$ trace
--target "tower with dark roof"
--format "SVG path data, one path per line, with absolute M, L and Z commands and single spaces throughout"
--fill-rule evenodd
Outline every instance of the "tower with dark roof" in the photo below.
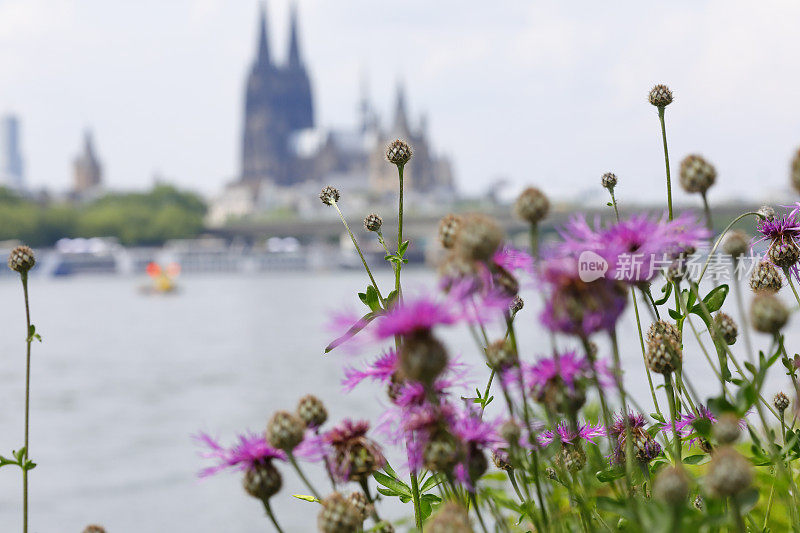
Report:
M 73 165 L 73 192 L 80 195 L 97 191 L 102 184 L 102 167 L 95 152 L 91 132 L 87 130 L 84 134 L 84 143 L 82 151 L 76 158 Z
M 241 181 L 256 182 L 266 181 L 282 185 L 291 185 L 303 179 L 294 163 L 290 140 L 296 132 L 314 126 L 313 105 L 310 80 L 300 50 L 296 9 L 291 7 L 288 58 L 285 64 L 275 64 L 270 55 L 266 10 L 262 4 L 259 17 L 256 57 L 252 65 L 247 79 L 246 88 L 241 171 Z

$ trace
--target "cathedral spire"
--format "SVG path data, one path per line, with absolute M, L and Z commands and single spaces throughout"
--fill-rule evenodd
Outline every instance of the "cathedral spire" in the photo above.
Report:
M 407 116 L 404 87 L 402 83 L 398 83 L 395 109 L 393 129 L 396 134 L 401 134 L 408 135 L 410 132 Z
M 270 65 L 270 56 L 267 32 L 266 13 L 266 6 L 264 2 L 260 3 L 259 20 L 259 31 L 257 56 L 256 65 Z
M 301 67 L 302 65 L 299 48 L 297 22 L 297 7 L 295 2 L 292 2 L 290 10 L 289 48 L 288 63 L 290 67 Z

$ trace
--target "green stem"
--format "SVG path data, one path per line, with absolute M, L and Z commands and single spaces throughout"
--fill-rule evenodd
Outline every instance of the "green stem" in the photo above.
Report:
M 713 225 L 709 203 L 708 203 L 706 191 L 702 191 L 701 195 L 703 202 L 707 228 L 713 233 Z
M 414 509 L 415 523 L 416 528 L 421 532 L 423 527 L 422 522 L 422 518 L 420 498 L 420 493 L 419 484 L 416 472 L 412 471 L 410 475 L 412 491 L 412 497 Z
M 676 428 L 677 408 L 676 410 L 675 394 L 671 379 L 671 373 L 666 373 L 664 376 L 665 387 L 669 404 L 673 434 L 674 452 L 676 465 L 681 463 L 681 440 Z
M 640 346 L 649 386 L 653 403 L 657 413 L 663 418 L 663 415 L 659 406 L 650 370 L 646 362 L 646 351 L 639 312 L 635 290 L 632 286 L 630 289 L 635 313 L 635 317 L 637 325 L 638 336 L 640 341 Z
M 385 306 L 385 302 L 371 271 L 359 246 L 356 239 L 347 222 L 336 202 L 332 202 L 350 237 L 366 271 L 372 284 L 376 291 L 382 304 Z
M 731 274 L 731 282 L 733 285 L 737 307 L 742 324 L 743 334 L 748 357 L 751 362 L 755 364 L 755 357 L 752 345 L 748 316 L 743 301 L 741 285 L 736 277 L 737 267 L 739 263 L 739 258 L 737 257 L 733 259 L 733 270 Z
M 28 272 L 21 272 L 21 278 L 24 296 L 26 317 L 26 370 L 25 393 L 24 438 L 24 453 L 21 461 L 23 486 L 23 533 L 27 533 L 28 529 L 28 469 L 26 465 L 29 457 L 29 429 L 30 395 L 31 357 L 31 346 L 33 339 L 31 332 L 31 325 L 28 286 Z
M 669 220 L 673 220 L 673 212 L 672 195 L 671 184 L 670 167 L 665 122 L 665 107 L 658 107 L 658 112 L 661 128 L 666 171 L 667 190 L 668 210 Z
M 744 522 L 742 518 L 740 506 L 738 502 L 735 497 L 730 497 L 730 510 L 734 517 L 734 522 L 735 522 L 738 533 L 746 533 L 746 528 Z
M 404 209 L 403 205 L 404 183 L 404 178 L 403 173 L 404 169 L 404 165 L 398 165 L 399 187 L 398 216 L 398 254 L 403 241 L 403 219 Z M 401 296 L 400 272 L 402 267 L 402 263 L 398 263 L 395 273 L 395 290 L 397 294 L 398 302 Z
M 699 285 L 715 252 L 726 234 L 736 223 L 747 216 L 753 215 L 759 217 L 759 212 L 746 212 L 732 220 L 715 241 L 714 244 L 709 252 L 706 260 L 699 276 L 696 282 Z
M 279 525 L 276 519 L 269 503 L 269 499 L 262 500 L 266 512 L 272 523 L 276 529 L 277 533 L 283 533 L 282 529 Z
M 364 478 L 360 480 L 360 485 L 369 505 L 370 513 L 375 523 L 378 524 L 382 521 L 377 512 L 376 506 L 374 504 L 374 500 L 370 492 L 368 482 L 368 478 Z
M 476 496 L 474 492 L 470 492 L 469 494 L 477 517 L 481 527 L 484 533 L 488 533 L 488 530 L 485 524 L 482 516 L 479 509 Z
M 784 268 L 783 270 L 788 283 L 791 288 L 795 298 L 800 306 L 800 297 L 792 279 L 792 274 L 789 268 Z
M 319 494 L 314 488 L 302 471 L 299 466 L 294 456 L 291 452 L 287 452 L 288 459 L 300 478 L 304 484 L 311 492 L 313 496 L 317 499 L 321 501 L 322 499 Z

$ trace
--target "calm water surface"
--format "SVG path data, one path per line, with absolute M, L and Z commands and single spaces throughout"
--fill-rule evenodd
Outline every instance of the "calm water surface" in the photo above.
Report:
M 31 457 L 40 465 L 31 474 L 31 532 L 79 532 L 87 523 L 103 523 L 110 533 L 178 531 L 200 533 L 270 531 L 259 503 L 242 493 L 239 474 L 226 474 L 199 481 L 195 473 L 204 465 L 190 436 L 202 428 L 227 442 L 244 429 L 262 430 L 272 411 L 282 408 L 292 409 L 301 395 L 311 391 L 326 401 L 333 421 L 348 416 L 376 419 L 382 411 L 383 392 L 367 384 L 348 395 L 340 394 L 341 365 L 357 360 L 343 353 L 321 356 L 331 336 L 322 327 L 332 310 L 346 306 L 358 310 L 355 291 L 366 286 L 364 276 L 357 272 L 279 273 L 260 276 L 223 275 L 183 277 L 181 294 L 165 297 L 145 296 L 136 289 L 145 279 L 113 278 L 31 279 L 32 317 L 45 342 L 33 346 L 31 429 Z M 19 280 L 3 277 L 0 288 L 0 455 L 20 447 L 23 439 L 24 318 Z M 313 532 L 317 506 L 290 498 L 290 494 L 307 492 L 286 468 L 284 488 L 273 504 L 287 532 Z M 627 385 L 642 404 L 649 408 L 649 391 L 641 361 L 635 324 L 629 312 L 620 328 Z M 20 530 L 21 481 L 17 468 L 0 468 L 0 532 Z M 536 327 L 535 297 L 530 294 L 518 319 L 519 344 L 527 356 L 547 350 L 547 337 Z M 700 394 L 715 394 L 717 387 L 700 351 L 688 345 L 685 366 Z M 446 333 L 450 346 L 471 362 L 480 363 L 467 332 L 455 330 Z M 434 280 L 424 271 L 409 271 L 407 288 L 431 286 Z M 785 385 L 778 369 L 772 375 L 771 389 Z M 486 380 L 483 367 L 477 364 L 476 387 Z M 308 467 L 321 487 L 324 479 L 315 466 Z M 386 273 L 378 279 L 387 287 L 391 284 Z M 405 510 L 392 508 L 389 513 L 400 517 Z M 389 457 L 398 465 L 401 461 L 395 451 Z M 790 337 L 798 339 L 796 323 Z M 734 310 L 732 297 L 726 308 Z M 767 339 L 756 337 L 761 346 Z

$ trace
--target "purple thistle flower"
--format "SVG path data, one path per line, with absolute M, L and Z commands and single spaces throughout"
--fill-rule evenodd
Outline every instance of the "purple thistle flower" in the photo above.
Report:
M 459 415 L 452 423 L 450 428 L 452 433 L 467 445 L 472 445 L 481 448 L 490 448 L 494 446 L 498 446 L 504 442 L 498 433 L 498 429 L 502 420 L 498 419 L 491 423 L 484 420 L 475 412 L 469 410 Z
M 264 437 L 251 432 L 246 433 L 238 436 L 238 442 L 230 447 L 226 448 L 208 434 L 201 432 L 193 437 L 209 450 L 202 452 L 201 456 L 208 459 L 214 459 L 217 463 L 200 471 L 199 476 L 206 477 L 220 472 L 227 469 L 242 470 L 248 470 L 254 468 L 258 464 L 262 464 L 275 459 L 282 461 L 287 459 L 285 453 L 270 446 Z
M 626 420 L 630 427 L 630 432 L 632 439 L 632 448 L 637 460 L 646 464 L 662 453 L 661 445 L 646 431 L 646 424 L 644 416 L 640 413 L 631 412 L 626 415 L 615 415 L 614 422 L 608 432 L 608 436 L 618 441 L 611 455 L 612 464 L 623 464 L 625 460 L 625 453 L 627 442 Z
M 534 261 L 531 255 L 523 251 L 507 245 L 505 245 L 496 251 L 492 258 L 492 262 L 496 265 L 507 271 L 512 272 L 516 270 L 521 270 L 531 274 L 533 270 Z
M 586 252 L 593 252 L 603 258 L 608 264 L 608 273 L 606 277 L 632 283 L 651 280 L 657 273 L 660 262 L 670 260 L 685 251 L 696 249 L 709 237 L 709 232 L 690 215 L 685 212 L 669 222 L 663 215 L 660 219 L 654 219 L 646 215 L 636 215 L 604 228 L 596 221 L 593 228 L 583 218 L 574 218 L 559 232 L 565 241 L 557 247 L 557 254 L 577 257 Z
M 390 338 L 396 335 L 409 335 L 416 332 L 429 330 L 438 325 L 451 325 L 457 323 L 461 317 L 453 309 L 451 305 L 447 302 L 436 301 L 433 297 L 427 295 L 414 298 L 405 298 L 402 302 L 398 302 L 384 314 L 376 320 L 376 326 L 374 332 L 375 337 L 380 340 Z
M 597 332 L 612 330 L 627 304 L 627 292 L 620 282 L 601 277 L 587 282 L 580 278 L 578 259 L 570 256 L 548 258 L 544 263 L 539 276 L 544 284 L 545 306 L 540 316 L 541 323 L 551 331 L 585 337 Z
M 576 444 L 578 439 L 584 440 L 596 445 L 594 439 L 608 435 L 602 424 L 593 425 L 589 421 L 578 425 L 575 431 L 570 428 L 566 421 L 562 421 L 557 426 L 555 431 L 551 430 L 546 430 L 539 434 L 538 439 L 539 443 L 542 447 L 546 447 L 555 441 L 555 436 L 558 435 L 560 442 L 564 444 Z
M 370 426 L 368 421 L 353 421 L 345 418 L 341 423 L 325 433 L 322 437 L 322 441 L 328 446 L 328 456 L 331 472 L 339 481 L 358 480 L 364 478 L 385 465 L 386 461 L 379 445 L 374 441 L 366 436 Z
M 714 415 L 711 410 L 702 405 L 697 406 L 698 413 L 682 413 L 679 419 L 675 420 L 675 431 L 683 438 L 688 438 L 693 435 L 689 442 L 691 446 L 701 439 L 694 432 L 694 422 L 703 419 L 707 420 L 712 424 L 717 422 L 717 418 Z M 672 430 L 672 424 L 670 420 L 661 425 L 664 430 Z M 742 419 L 738 421 L 740 429 L 746 428 L 746 420 Z
M 573 350 L 551 357 L 541 358 L 534 364 L 521 363 L 521 368 L 524 385 L 537 396 L 543 393 L 546 386 L 553 383 L 564 383 L 572 392 L 580 381 L 591 379 L 592 374 L 590 361 Z M 609 386 L 613 384 L 611 371 L 606 361 L 596 361 L 596 367 L 601 386 Z M 508 370 L 502 379 L 508 385 L 518 382 L 518 377 L 513 368 Z
M 789 212 L 779 217 L 760 219 L 756 227 L 762 237 L 755 241 L 753 245 L 766 241 L 769 242 L 766 253 L 766 257 L 774 264 L 780 268 L 788 266 L 795 276 L 800 280 L 800 273 L 796 264 L 786 265 L 778 265 L 773 258 L 778 257 L 782 255 L 774 248 L 779 247 L 790 247 L 796 250 L 800 248 L 800 220 L 797 219 L 800 214 L 800 201 Z
M 397 352 L 393 349 L 389 349 L 370 364 L 365 366 L 363 370 L 358 370 L 351 366 L 344 369 L 345 376 L 342 383 L 345 392 L 351 392 L 358 384 L 367 379 L 385 384 L 390 381 L 393 373 L 397 370 L 398 364 L 398 357 Z

